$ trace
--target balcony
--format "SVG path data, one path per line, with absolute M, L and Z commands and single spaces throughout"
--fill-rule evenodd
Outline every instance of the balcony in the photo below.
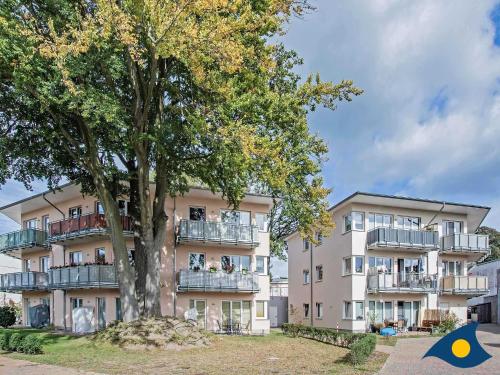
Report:
M 16 292 L 27 291 L 48 290 L 48 274 L 41 272 L 18 272 L 16 273 L 12 273 L 4 274 L 0 275 L 0 290 L 4 292 Z
M 471 260 L 476 261 L 490 254 L 489 239 L 488 235 L 456 233 L 457 234 L 448 235 L 441 238 L 441 245 L 440 254 L 457 254 L 466 255 Z
M 198 271 L 186 270 L 180 270 L 178 282 L 178 292 L 185 292 L 195 291 L 202 292 L 221 292 L 244 293 L 256 293 L 260 291 L 258 280 L 258 275 L 253 273 L 244 274 L 239 272 L 228 273 L 220 271 L 213 272 L 202 270 Z
M 49 241 L 52 243 L 63 243 L 69 241 L 76 243 L 81 243 L 93 239 L 98 236 L 108 236 L 111 230 L 108 226 L 104 214 L 91 213 L 72 218 L 50 223 L 49 228 Z M 121 216 L 121 222 L 124 233 L 127 236 L 133 236 L 133 220 L 128 216 Z
M 429 275 L 421 273 L 378 273 L 376 274 L 368 274 L 367 279 L 367 289 L 368 293 L 383 293 L 387 292 L 408 293 L 427 293 L 436 290 L 437 284 L 437 280 L 435 275 Z
M 489 292 L 488 285 L 488 280 L 487 276 L 445 276 L 441 278 L 440 287 L 440 292 L 443 294 L 467 295 L 476 296 L 486 294 Z
M 234 246 L 234 245 L 249 248 L 256 248 L 259 244 L 259 234 L 257 226 L 247 225 L 241 225 L 217 222 L 186 220 L 180 220 L 177 239 L 180 243 L 197 242 L 201 242 L 206 245 L 219 246 L 217 245 Z
M 118 288 L 118 282 L 116 273 L 116 269 L 114 265 L 96 265 L 70 266 L 71 267 L 55 268 L 49 270 L 48 277 L 48 283 L 49 289 L 78 289 L 101 288 Z
M 378 249 L 382 248 L 405 249 L 420 252 L 426 252 L 438 249 L 439 247 L 439 236 L 437 231 L 425 231 L 389 228 L 382 227 L 370 230 L 367 234 L 367 245 L 368 249 Z
M 35 251 L 43 249 L 47 247 L 47 232 L 36 229 L 25 229 L 12 232 L 6 234 L 0 235 L 0 252 L 13 257 L 20 258 L 23 253 L 25 254 L 31 251 Z

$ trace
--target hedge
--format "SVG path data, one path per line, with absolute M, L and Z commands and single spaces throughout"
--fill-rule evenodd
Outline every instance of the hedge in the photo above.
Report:
M 38 354 L 42 353 L 42 342 L 40 337 L 33 334 L 29 334 L 24 336 L 20 333 L 14 333 L 6 332 L 0 335 L 0 349 L 7 351 L 15 351 L 28 354 Z
M 41 341 L 40 337 L 37 336 L 32 334 L 29 334 L 22 340 L 21 349 L 22 352 L 26 354 L 38 354 L 42 353 L 42 348 Z
M 9 343 L 11 334 L 10 332 L 6 332 L 1 335 L 0 336 L 0 349 L 5 351 L 9 351 L 10 350 Z
M 375 335 L 367 333 L 354 333 L 342 331 L 338 332 L 334 329 L 317 327 L 311 327 L 298 324 L 286 323 L 282 325 L 283 334 L 293 337 L 303 337 L 312 339 L 337 346 L 347 348 L 351 350 L 349 357 L 350 362 L 354 365 L 364 363 L 371 353 L 374 351 L 376 343 L 376 339 Z
M 23 338 L 21 334 L 19 333 L 15 333 L 11 335 L 9 342 L 9 350 L 12 351 L 21 351 L 21 345 Z

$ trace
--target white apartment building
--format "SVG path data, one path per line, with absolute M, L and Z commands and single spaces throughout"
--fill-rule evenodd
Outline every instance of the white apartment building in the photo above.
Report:
M 336 226 L 329 237 L 320 239 L 320 244 L 314 245 L 296 233 L 288 237 L 289 322 L 325 327 L 330 327 L 359 332 L 366 331 L 373 319 L 378 322 L 403 320 L 408 328 L 421 326 L 425 316 L 442 311 L 454 312 L 463 323 L 467 320 L 467 298 L 488 293 L 487 276 L 473 276 L 467 274 L 468 265 L 481 259 L 489 254 L 488 236 L 474 234 L 491 208 L 480 206 L 413 198 L 356 192 L 331 208 L 330 211 Z

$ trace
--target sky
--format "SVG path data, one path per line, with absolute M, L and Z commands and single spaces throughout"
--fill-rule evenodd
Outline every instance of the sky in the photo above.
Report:
M 311 0 L 317 9 L 301 18 L 292 19 L 283 40 L 286 47 L 297 51 L 305 63 L 298 71 L 304 75 L 319 72 L 322 79 L 337 82 L 343 79 L 353 80 L 356 86 L 364 90 L 364 94 L 350 102 L 340 102 L 336 111 L 319 110 L 309 116 L 311 130 L 325 139 L 329 146 L 329 160 L 322 166 L 326 185 L 334 190 L 329 198 L 332 205 L 355 191 L 363 191 L 451 201 L 489 206 L 493 207 L 484 224 L 500 229 L 500 3 L 494 1 L 440 0 L 387 1 L 379 0 Z M 10 183 L 0 189 L 0 206 L 32 194 L 16 183 Z M 0 216 L 0 232 L 6 232 L 17 227 L 9 220 Z M 277 275 L 286 275 L 286 266 L 276 264 L 272 271 Z M 35 184 L 35 193 L 44 190 L 43 184 Z

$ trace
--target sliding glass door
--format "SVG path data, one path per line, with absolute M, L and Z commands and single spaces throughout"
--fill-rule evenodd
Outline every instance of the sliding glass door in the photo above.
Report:
M 406 327 L 418 326 L 420 317 L 420 301 L 398 301 L 398 320 L 404 320 Z
M 233 323 L 240 323 L 243 328 L 244 328 L 250 323 L 251 319 L 251 301 L 222 301 L 222 320 L 225 325 L 229 320 Z

